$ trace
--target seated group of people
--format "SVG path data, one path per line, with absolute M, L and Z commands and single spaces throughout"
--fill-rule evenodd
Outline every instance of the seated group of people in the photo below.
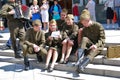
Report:
M 100 23 L 92 21 L 90 17 L 90 14 L 88 10 L 83 10 L 80 16 L 80 21 L 77 26 L 76 24 L 75 24 L 73 19 L 74 19 L 72 14 L 68 14 L 67 16 L 67 12 L 64 10 L 62 10 L 61 15 L 61 19 L 56 21 L 53 18 L 49 23 L 49 31 L 46 33 L 45 34 L 43 30 L 41 30 L 42 24 L 40 20 L 34 20 L 32 23 L 33 28 L 30 28 L 26 31 L 25 40 L 22 46 L 23 50 L 24 62 L 25 66 L 25 70 L 29 70 L 30 63 L 29 62 L 28 58 L 28 54 L 34 54 L 34 52 L 37 56 L 39 61 L 45 60 L 45 66 L 43 70 L 47 70 L 48 72 L 52 72 L 55 66 L 55 64 L 59 56 L 60 56 L 59 64 L 60 63 L 67 63 L 72 50 L 76 50 L 76 51 L 78 58 L 78 62 L 76 62 L 77 67 L 78 65 L 77 71 L 79 72 L 84 71 L 84 70 L 88 63 L 92 61 L 94 58 L 96 56 L 103 50 L 105 42 L 105 34 L 103 26 Z M 52 58 L 52 62 L 50 65 L 51 57 Z M 78 47 L 75 49 L 76 45 Z

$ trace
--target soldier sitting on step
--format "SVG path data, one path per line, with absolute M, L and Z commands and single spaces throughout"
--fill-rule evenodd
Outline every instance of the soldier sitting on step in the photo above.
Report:
M 78 53 L 79 58 L 79 62 L 78 66 L 77 71 L 80 72 L 84 71 L 85 68 L 94 58 L 96 56 L 103 50 L 105 42 L 105 34 L 103 26 L 99 23 L 97 22 L 95 22 L 90 19 L 90 15 L 86 13 L 88 13 L 87 11 L 85 14 L 85 11 L 82 15 L 81 13 L 80 20 L 80 21 L 84 27 L 83 28 L 82 33 L 82 37 L 81 42 L 79 46 Z M 82 57 L 84 58 L 81 58 Z
M 41 29 L 42 25 L 40 20 L 36 19 L 38 20 L 36 20 L 32 22 L 33 28 L 29 28 L 26 33 L 25 40 L 24 44 L 22 45 L 23 49 L 24 62 L 25 66 L 25 70 L 29 70 L 29 67 L 28 54 L 36 54 L 39 62 L 43 60 L 43 56 L 44 58 L 47 53 L 47 50 L 44 48 L 43 48 L 45 41 L 45 35 L 43 31 Z

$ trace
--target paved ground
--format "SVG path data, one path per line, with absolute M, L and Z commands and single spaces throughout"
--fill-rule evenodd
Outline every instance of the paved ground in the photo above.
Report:
M 79 75 L 75 73 L 63 71 L 60 71 L 54 70 L 54 72 L 50 73 L 45 72 L 41 72 L 41 69 L 43 68 L 35 67 L 31 66 L 31 70 L 27 71 L 24 71 L 23 68 L 24 68 L 23 64 L 15 63 L 9 63 L 6 61 L 10 59 L 14 59 L 15 58 L 11 57 L 0 56 L 0 80 L 77 80 L 75 79 L 82 80 L 120 80 L 120 79 L 108 77 L 99 76 L 95 75 L 85 74 L 79 74 Z M 103 24 L 103 25 L 106 30 L 105 31 L 107 39 L 106 37 L 106 43 L 120 43 L 120 30 L 112 29 L 108 28 L 110 29 L 106 28 L 106 24 Z M 1 31 L 0 34 L 1 36 L 2 34 L 3 38 L 0 38 L 1 39 L 5 40 L 6 38 L 6 41 L 9 37 L 9 32 L 7 28 L 5 31 Z M 115 24 L 116 29 L 117 28 L 117 24 Z

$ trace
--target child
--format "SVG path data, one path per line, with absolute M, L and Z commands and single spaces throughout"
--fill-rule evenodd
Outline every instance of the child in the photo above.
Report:
M 50 47 L 48 51 L 47 58 L 46 59 L 45 69 L 44 70 L 48 70 L 48 72 L 52 72 L 54 68 L 55 63 L 57 61 L 57 58 L 58 58 L 58 51 L 57 51 L 58 50 L 58 45 L 61 42 L 61 35 L 60 34 L 59 31 L 57 31 L 57 25 L 55 20 L 52 20 L 50 21 L 49 28 L 50 28 L 50 31 L 48 33 L 45 34 L 45 37 L 46 37 L 46 45 Z M 49 62 L 50 62 L 51 57 L 54 58 L 52 60 L 51 66 L 49 67 Z M 53 57 L 52 56 L 53 56 Z

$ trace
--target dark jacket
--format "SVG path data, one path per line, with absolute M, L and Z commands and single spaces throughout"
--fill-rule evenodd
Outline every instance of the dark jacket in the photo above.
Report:
M 47 46 L 52 47 L 57 49 L 59 45 L 61 42 L 61 38 L 54 38 L 53 36 L 53 40 L 49 40 L 48 37 L 51 36 L 52 32 L 50 30 L 49 32 L 45 34 L 46 44 Z
M 75 24 L 71 25 L 67 25 L 67 23 L 63 28 L 62 33 L 61 31 L 63 40 L 67 38 L 70 38 L 68 39 L 72 40 L 76 39 L 78 32 L 78 26 Z
M 105 34 L 104 29 L 102 25 L 96 22 L 95 23 L 94 21 L 92 25 L 88 27 L 84 27 L 82 33 L 82 37 L 86 37 L 91 40 L 93 44 L 94 44 L 99 48 L 100 47 L 104 47 L 105 41 Z
M 37 32 L 35 32 L 33 28 L 29 28 L 31 29 L 28 29 L 26 33 L 25 40 L 24 44 L 26 44 L 30 46 L 34 46 L 32 45 L 35 44 L 39 46 L 40 46 L 40 48 L 44 46 L 45 42 L 45 35 L 43 31 L 41 30 Z

